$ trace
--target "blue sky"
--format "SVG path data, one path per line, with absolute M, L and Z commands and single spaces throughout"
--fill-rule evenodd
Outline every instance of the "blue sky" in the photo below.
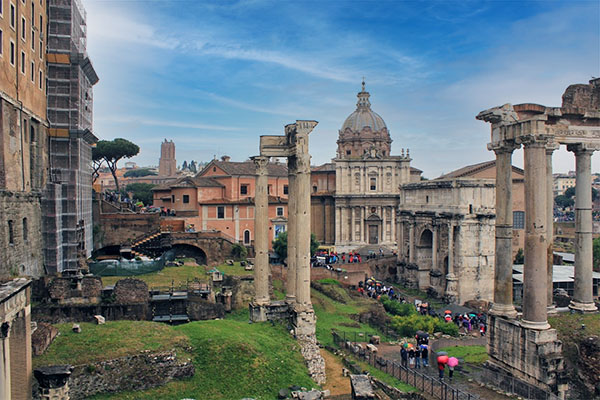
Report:
M 236 162 L 257 154 L 260 134 L 283 134 L 283 126 L 298 119 L 313 119 L 320 122 L 309 138 L 313 165 L 328 162 L 335 156 L 338 131 L 347 116 L 354 110 L 362 76 L 371 95 L 372 108 L 383 117 L 391 134 L 393 155 L 409 147 L 413 165 L 430 179 L 460 167 L 494 158 L 485 148 L 489 138 L 489 125 L 474 119 L 479 111 L 506 103 L 530 102 L 559 107 L 564 90 L 570 83 L 586 83 L 594 76 L 600 76 L 600 1 L 263 1 L 149 1 L 83 0 L 88 20 L 88 52 L 101 80 L 94 88 L 94 122 L 96 135 L 104 140 L 122 136 L 140 145 L 141 153 L 132 160 L 141 165 L 158 165 L 160 142 L 166 138 L 175 140 L 178 165 L 185 160 L 206 161 L 227 154 Z M 563 148 L 554 154 L 554 171 L 574 170 L 574 157 Z M 593 155 L 593 172 L 600 171 L 600 154 Z M 522 166 L 522 155 L 520 150 L 514 156 L 514 164 Z

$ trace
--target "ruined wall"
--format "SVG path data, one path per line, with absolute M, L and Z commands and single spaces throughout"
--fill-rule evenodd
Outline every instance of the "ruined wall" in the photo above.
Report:
M 50 324 L 73 322 L 95 322 L 94 315 L 101 315 L 105 317 L 107 321 L 120 320 L 152 320 L 148 303 L 143 304 L 69 304 L 65 305 L 47 304 L 42 304 L 38 305 L 32 309 L 32 320 L 39 322 L 52 323 Z
M 209 320 L 219 318 L 224 318 L 225 314 L 225 308 L 223 304 L 211 302 L 194 296 L 189 296 L 187 304 L 187 312 L 190 320 Z
M 143 390 L 163 385 L 175 379 L 179 379 L 194 376 L 195 370 L 191 361 L 178 359 L 175 350 L 157 353 L 144 352 L 140 354 L 86 365 L 79 365 L 75 367 L 68 381 L 70 400 L 84 399 L 99 393 L 113 393 L 123 391 L 134 391 Z M 41 399 L 35 384 L 33 390 L 35 400 Z
M 143 281 L 138 279 L 126 278 L 118 281 L 115 285 L 114 292 L 115 302 L 118 304 L 139 304 L 148 303 L 149 299 L 149 292 L 148 285 Z
M 41 222 L 41 202 L 39 193 L 12 192 L 0 190 L 0 276 L 8 277 L 20 275 L 38 277 L 44 274 L 42 251 Z
M 126 244 L 149 233 L 156 231 L 160 229 L 160 218 L 159 214 L 136 214 L 114 213 L 112 214 L 100 214 L 99 224 L 100 228 L 96 229 L 100 237 L 98 241 L 99 248 L 107 246 Z

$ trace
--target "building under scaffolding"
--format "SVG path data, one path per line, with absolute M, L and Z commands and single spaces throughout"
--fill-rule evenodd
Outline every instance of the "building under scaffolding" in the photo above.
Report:
M 47 92 L 47 112 L 50 142 L 49 151 L 49 180 L 43 201 L 44 208 L 43 227 L 43 234 L 45 242 L 45 263 L 47 272 L 52 274 L 78 268 L 79 257 L 90 257 L 93 245 L 91 150 L 92 146 L 97 140 L 93 133 L 93 97 L 92 88 L 98 81 L 98 77 L 88 57 L 86 50 L 86 14 L 80 0 L 48 0 Z

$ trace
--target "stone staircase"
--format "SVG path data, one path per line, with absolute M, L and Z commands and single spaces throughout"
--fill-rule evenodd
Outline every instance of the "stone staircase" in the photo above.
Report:
M 165 250 L 171 247 L 170 232 L 159 230 L 142 237 L 135 241 L 131 246 L 131 253 L 133 257 L 142 256 L 153 258 L 159 257 L 163 254 Z

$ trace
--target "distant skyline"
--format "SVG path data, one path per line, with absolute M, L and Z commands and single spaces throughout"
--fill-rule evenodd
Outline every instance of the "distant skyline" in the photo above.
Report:
M 392 155 L 409 147 L 413 166 L 422 170 L 425 177 L 433 178 L 463 166 L 493 159 L 495 155 L 485 149 L 490 137 L 489 125 L 474 119 L 479 111 L 502 104 L 528 102 L 560 107 L 562 94 L 570 83 L 587 83 L 594 76 L 600 76 L 600 1 L 325 1 L 151 1 L 82 0 L 87 12 L 88 52 L 101 80 L 94 88 L 94 132 L 101 139 L 126 138 L 141 146 L 140 156 L 130 159 L 140 165 L 158 165 L 161 142 L 166 138 L 175 142 L 178 165 L 185 160 L 207 161 L 226 155 L 239 162 L 257 154 L 260 134 L 283 134 L 283 126 L 298 119 L 313 119 L 320 122 L 309 138 L 313 165 L 323 164 L 335 157 L 338 132 L 346 117 L 354 111 L 363 75 L 373 108 L 384 119 L 393 139 Z M 554 172 L 575 170 L 575 158 L 562 147 L 554 156 Z M 597 151 L 592 158 L 592 172 L 600 172 L 600 156 Z M 522 150 L 512 158 L 515 165 L 522 167 Z

